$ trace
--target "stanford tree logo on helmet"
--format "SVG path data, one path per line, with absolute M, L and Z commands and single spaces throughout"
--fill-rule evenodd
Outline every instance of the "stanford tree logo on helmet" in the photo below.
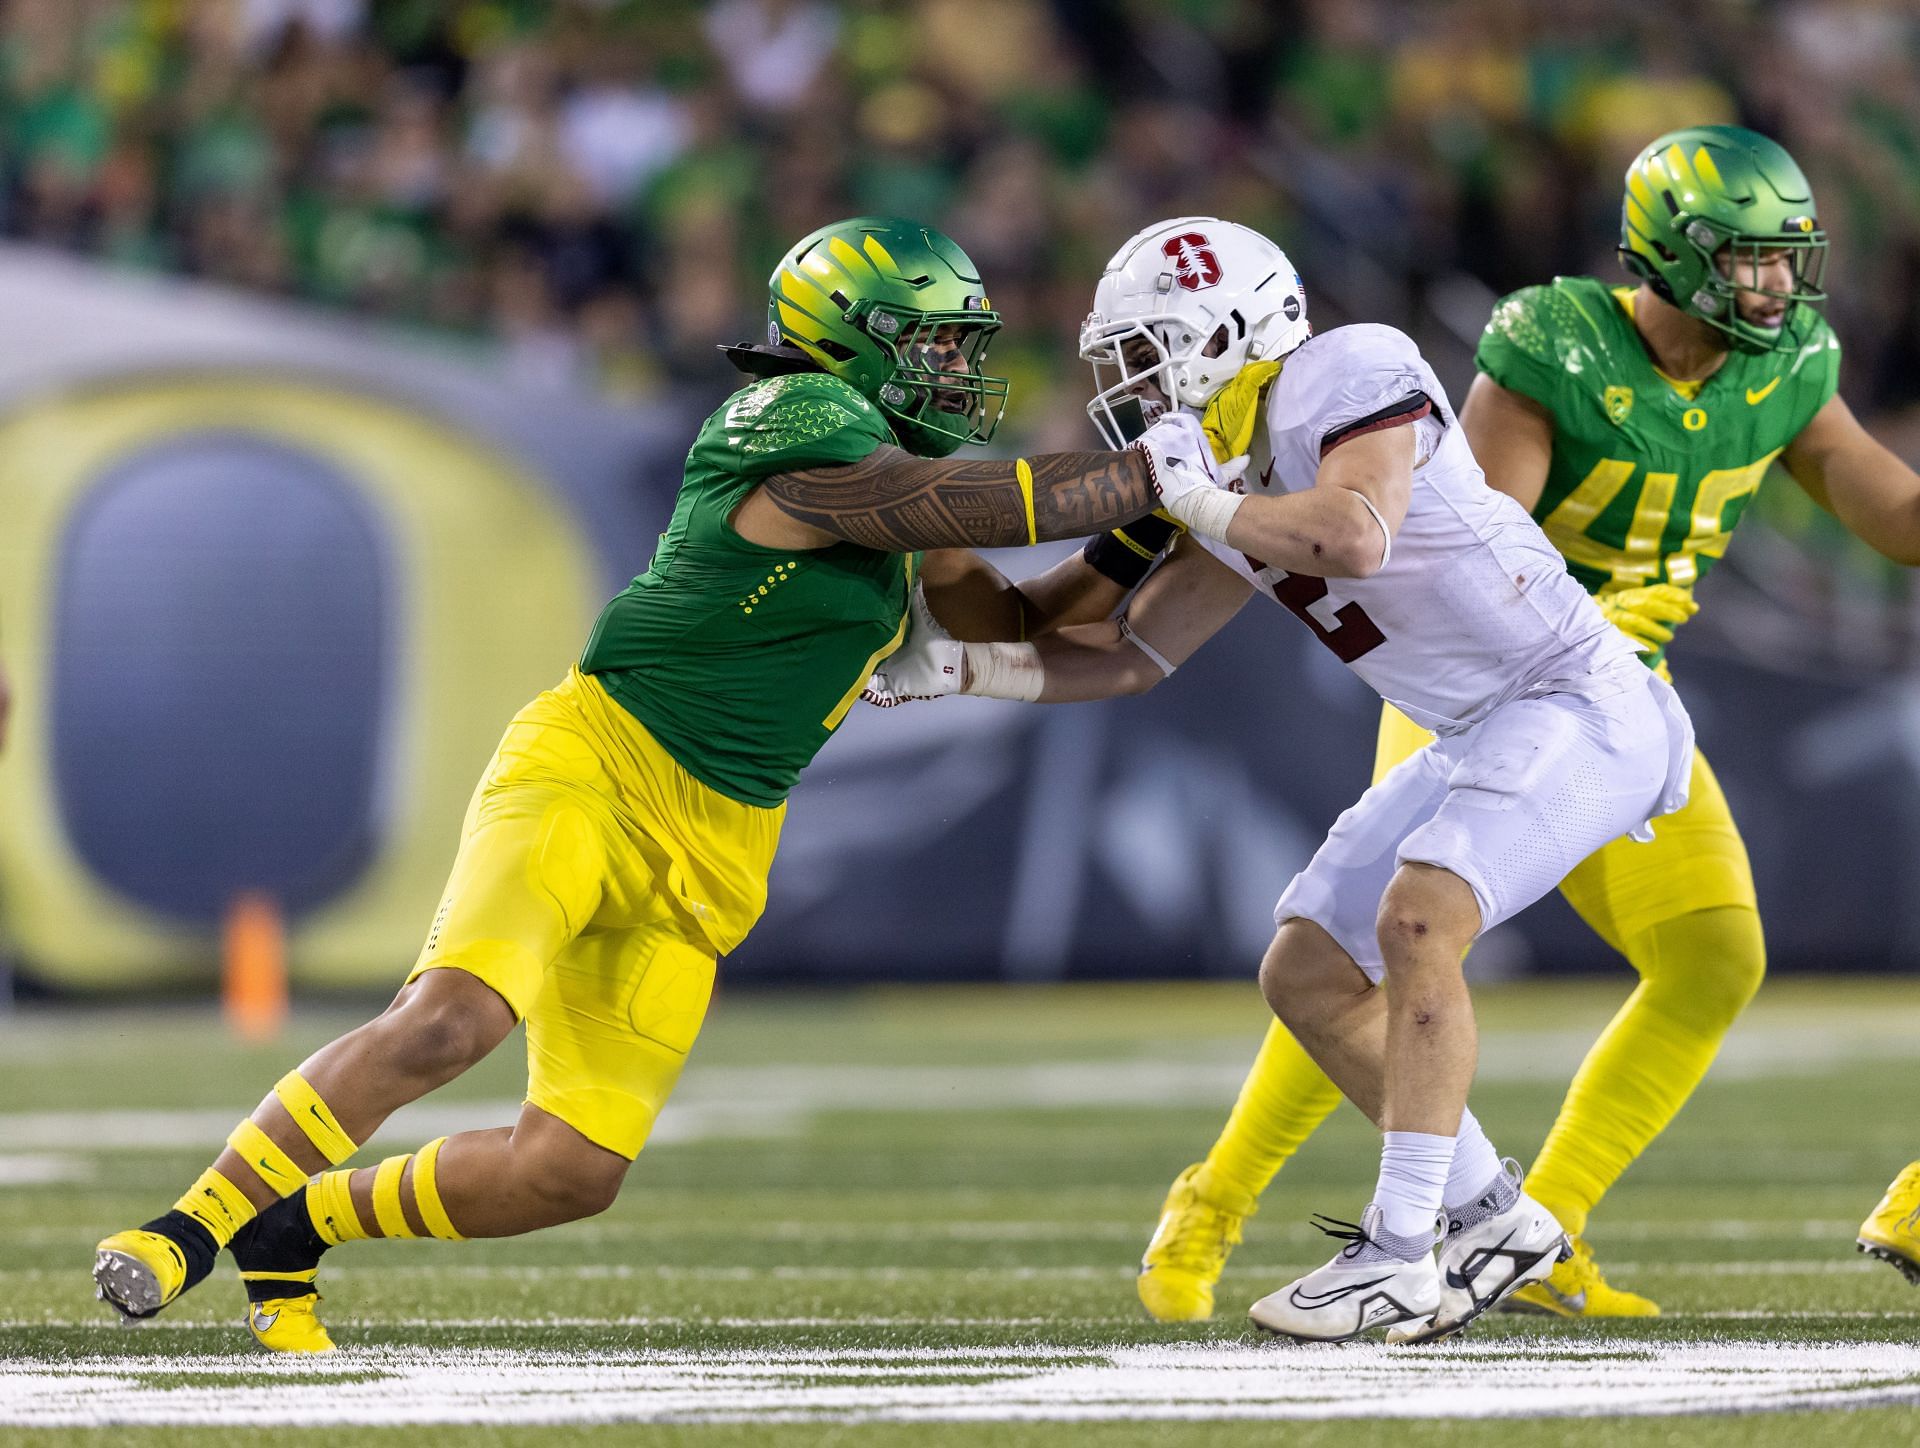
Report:
M 1220 282 L 1222 274 L 1221 266 L 1205 235 L 1196 231 L 1189 231 L 1167 239 L 1161 249 L 1161 253 L 1173 261 L 1175 279 L 1180 286 L 1191 291 L 1213 286 Z
M 1249 363 L 1282 359 L 1311 334 L 1304 293 L 1294 265 L 1274 242 L 1245 226 L 1211 217 L 1178 217 L 1158 223 L 1132 236 L 1109 261 L 1081 333 L 1080 356 L 1094 367 L 1096 393 L 1087 410 L 1109 444 L 1121 446 L 1171 405 L 1200 409 Z

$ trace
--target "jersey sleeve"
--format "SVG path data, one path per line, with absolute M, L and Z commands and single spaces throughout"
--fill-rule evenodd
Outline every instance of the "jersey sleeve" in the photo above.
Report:
M 1555 338 L 1569 333 L 1557 315 L 1562 300 L 1553 285 L 1535 285 L 1513 293 L 1497 302 L 1476 350 L 1475 367 L 1502 387 L 1550 408 L 1554 408 L 1567 379 Z
M 864 459 L 878 447 L 895 441 L 891 428 L 877 407 L 848 384 L 827 374 L 803 373 L 765 379 L 743 390 L 727 404 L 721 424 L 726 446 L 734 455 L 734 469 L 742 477 L 757 479 L 806 468 L 841 466 Z
M 1804 428 L 1837 392 L 1841 353 L 1839 339 L 1823 316 L 1813 314 L 1814 324 L 1809 330 L 1789 371 L 1796 394 L 1797 428 Z
M 1440 385 L 1409 336 L 1389 326 L 1356 323 L 1316 336 L 1288 358 L 1269 405 L 1269 420 L 1277 444 L 1283 433 L 1294 437 L 1310 456 L 1323 456 L 1340 443 L 1372 431 L 1436 416 L 1443 424 L 1451 421 Z

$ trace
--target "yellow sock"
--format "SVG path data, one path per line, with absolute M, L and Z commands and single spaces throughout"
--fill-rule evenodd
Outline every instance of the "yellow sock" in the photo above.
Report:
M 267 1187 L 281 1197 L 290 1195 L 306 1183 L 307 1177 L 286 1152 L 251 1119 L 246 1119 L 236 1126 L 227 1139 L 227 1145 L 246 1162 Z
M 351 1170 L 325 1172 L 312 1183 L 307 1200 L 310 1219 L 321 1239 L 331 1245 L 375 1237 L 403 1239 L 419 1237 L 406 1216 L 403 1201 L 409 1194 L 428 1235 L 445 1240 L 466 1240 L 452 1225 L 437 1186 L 437 1157 L 446 1139 L 442 1136 L 415 1153 L 387 1157 L 374 1170 L 371 1193 L 377 1232 L 367 1230 L 351 1200 Z
M 286 1073 L 274 1087 L 274 1093 L 282 1106 L 326 1162 L 337 1167 L 355 1154 L 358 1146 L 341 1127 L 328 1106 L 298 1071 Z
M 446 1138 L 442 1137 L 427 1144 L 415 1155 L 412 1182 L 416 1207 L 431 1236 L 444 1240 L 467 1240 L 453 1226 L 439 1192 L 437 1174 L 437 1158 Z
M 1620 1175 L 1674 1117 L 1708 1070 L 1729 1027 L 1756 990 L 1764 973 L 1764 943 L 1757 912 L 1742 905 L 1699 911 L 1657 925 L 1625 942 L 1626 952 L 1643 979 L 1586 1056 L 1526 1182 L 1527 1193 L 1550 1210 L 1570 1234 L 1584 1233 L 1590 1212 Z
M 1342 1100 L 1340 1091 L 1277 1019 L 1272 1023 L 1226 1125 L 1208 1155 L 1195 1184 L 1202 1196 L 1224 1203 L 1245 1199 L 1247 1211 L 1283 1165 Z
M 350 1189 L 351 1169 L 338 1169 L 323 1173 L 310 1184 L 306 1200 L 310 1219 L 319 1237 L 331 1247 L 345 1242 L 369 1239 L 373 1234 L 363 1226 L 351 1200 Z
M 174 1209 L 194 1218 L 213 1236 L 217 1247 L 224 1247 L 238 1230 L 257 1215 L 257 1208 L 228 1178 L 209 1167 L 174 1205 Z

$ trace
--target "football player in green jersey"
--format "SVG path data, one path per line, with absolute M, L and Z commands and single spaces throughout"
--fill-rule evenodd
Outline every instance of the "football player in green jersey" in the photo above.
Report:
M 939 231 L 906 221 L 860 217 L 821 229 L 787 252 L 771 277 L 768 343 L 727 349 L 754 379 L 705 421 L 688 456 L 677 504 L 649 568 L 603 611 L 576 667 L 511 722 L 469 808 L 450 882 L 411 974 L 388 1010 L 288 1071 L 170 1212 L 100 1242 L 93 1271 L 99 1295 L 127 1318 L 150 1317 L 208 1274 L 221 1247 L 231 1246 L 248 1292 L 250 1329 L 271 1350 L 326 1351 L 333 1343 L 314 1313 L 319 1256 L 339 1243 L 373 1237 L 505 1237 L 594 1214 L 610 1204 L 680 1071 L 706 1012 L 717 956 L 738 946 L 761 912 L 788 791 L 904 634 L 923 548 L 926 576 L 996 638 L 1111 611 L 1122 590 L 1076 561 L 1018 590 L 965 550 L 1088 535 L 1150 512 L 1162 486 L 1205 484 L 1219 472 L 1172 423 L 1148 429 L 1128 450 L 953 462 L 946 455 L 992 436 L 1008 390 L 984 365 L 999 320 L 968 257 Z M 515 1125 L 455 1134 L 357 1171 L 343 1166 L 393 1110 L 453 1079 L 497 1046 L 520 1020 L 528 1027 L 528 1101 Z
M 1697 610 L 1693 587 L 1725 550 L 1732 530 L 1774 463 L 1868 544 L 1899 563 L 1920 564 L 1920 477 L 1864 430 L 1836 391 L 1840 345 L 1818 311 L 1826 244 L 1808 182 L 1784 148 L 1749 129 L 1705 125 L 1659 137 L 1628 168 L 1619 254 L 1637 287 L 1573 276 L 1503 298 L 1484 332 L 1461 422 L 1490 483 L 1525 504 L 1605 611 L 1659 669 L 1675 628 Z M 1619 841 L 1590 856 L 1560 887 L 1577 911 L 1636 967 L 1641 982 L 1585 1059 L 1527 1182 L 1527 1191 L 1552 1210 L 1574 1240 L 1576 1254 L 1543 1283 L 1520 1289 L 1512 1305 L 1568 1316 L 1654 1315 L 1654 1302 L 1606 1283 L 1583 1237 L 1591 1210 L 1686 1101 L 1764 974 L 1764 942 L 1746 850 L 1711 769 L 1696 755 L 1689 805 L 1660 821 L 1651 846 Z M 1262 1190 L 1340 1098 L 1306 1054 L 1278 1024 L 1271 1028 L 1227 1125 L 1204 1161 L 1185 1170 L 1170 1190 L 1138 1284 L 1148 1311 L 1168 1321 L 1210 1316 L 1215 1282 Z M 1861 1233 L 1862 1250 L 1909 1257 L 1919 1273 L 1920 1170 L 1908 1169 Z M 1427 736 L 1389 709 L 1379 736 L 1376 778 L 1425 743 Z M 1908 1221 L 1904 1238 L 1884 1223 Z

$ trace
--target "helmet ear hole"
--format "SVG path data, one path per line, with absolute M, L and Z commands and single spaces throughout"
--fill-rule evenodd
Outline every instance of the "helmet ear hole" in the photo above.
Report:
M 1202 350 L 1201 355 L 1208 358 L 1219 357 L 1226 349 L 1229 342 L 1229 336 L 1226 324 L 1222 323 L 1209 338 L 1206 345 Z M 1240 335 L 1244 336 L 1244 323 L 1242 321 Z M 1234 315 L 1238 317 L 1237 311 Z

